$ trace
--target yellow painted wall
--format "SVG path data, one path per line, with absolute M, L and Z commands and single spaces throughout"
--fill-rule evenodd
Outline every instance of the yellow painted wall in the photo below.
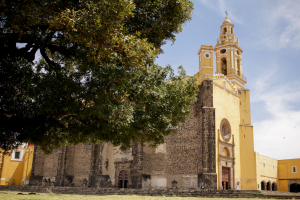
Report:
M 201 67 L 206 66 L 214 67 L 213 66 L 213 46 L 211 46 L 201 45 L 201 47 L 198 53 L 199 57 L 199 72 L 202 73 L 207 73 L 202 71 L 201 72 Z M 205 58 L 204 54 L 206 53 L 207 51 L 210 55 L 210 57 L 209 58 Z M 208 72 L 212 74 L 214 72 Z
M 278 187 L 278 191 L 288 192 L 289 191 L 288 184 L 288 180 L 279 180 L 278 183 L 279 181 Z
M 240 100 L 240 123 L 242 124 L 251 125 L 251 117 L 250 100 L 250 91 L 247 89 L 241 89 Z
M 278 164 L 280 168 L 280 170 L 278 174 L 278 178 L 281 179 L 300 179 L 300 159 L 291 159 L 287 160 L 278 160 Z M 292 167 L 295 166 L 297 170 L 297 172 L 295 173 L 292 172 Z
M 235 158 L 235 178 L 234 182 L 240 181 L 241 189 L 250 190 L 254 190 L 257 188 L 256 173 L 256 164 L 255 160 L 254 149 L 253 128 L 251 124 L 250 99 L 250 95 L 249 90 L 241 90 L 240 96 L 232 94 L 234 91 L 225 79 L 214 80 L 214 89 L 213 93 L 214 97 L 213 101 L 213 105 L 216 109 L 215 115 L 216 119 L 215 127 L 216 133 L 216 142 L 218 139 L 218 135 L 220 127 L 221 120 L 224 118 L 228 119 L 231 126 L 231 132 L 235 139 L 235 150 L 234 154 Z M 218 156 L 216 156 L 216 170 L 218 174 L 220 165 L 218 160 Z M 224 81 L 227 83 L 226 88 L 222 87 Z M 219 147 L 220 146 L 216 145 L 216 152 L 219 152 Z M 220 177 L 218 175 L 218 189 L 220 189 L 219 186 Z M 232 137 L 230 142 L 228 143 L 232 143 Z
M 244 190 L 255 190 L 257 186 L 256 185 L 256 168 L 254 152 L 253 133 L 253 126 L 251 125 L 240 125 L 240 147 L 241 177 L 241 188 Z
M 213 106 L 215 109 L 215 126 L 216 134 L 215 132 L 216 140 L 217 141 L 219 140 L 218 135 L 220 128 L 220 124 L 223 118 L 226 118 L 229 122 L 231 127 L 231 131 L 232 135 L 234 135 L 234 139 L 235 141 L 239 141 L 239 121 L 240 117 L 239 110 L 239 98 L 223 88 L 219 87 L 219 86 L 214 84 L 213 91 Z M 234 155 L 236 159 L 235 160 L 235 178 L 234 182 L 235 182 L 241 178 L 240 175 L 240 153 L 239 149 L 240 147 L 239 142 L 235 142 L 235 150 Z M 219 167 L 218 154 L 216 157 L 216 171 L 218 175 L 218 189 L 221 189 L 219 188 L 220 182 L 219 171 Z M 219 147 L 220 146 L 216 145 L 216 152 L 219 152 Z M 227 143 L 232 143 L 232 139 L 233 137 L 231 137 L 230 141 Z M 221 82 L 223 82 L 222 79 Z
M 300 159 L 290 159 L 286 160 L 278 160 L 278 171 L 279 187 L 279 191 L 283 191 L 288 192 L 289 190 L 289 181 L 291 181 L 291 182 L 296 179 L 300 180 Z M 296 173 L 293 173 L 292 171 L 292 167 L 296 167 Z
M 240 108 L 240 120 L 239 118 L 240 123 L 239 127 L 240 141 L 240 148 L 241 170 L 241 188 L 243 189 L 250 190 L 254 190 L 257 188 L 256 181 L 256 162 L 254 152 L 253 126 L 251 124 L 250 100 L 250 91 L 246 89 L 242 89 L 240 92 L 239 106 Z
M 257 185 L 259 185 L 259 188 L 256 189 L 261 190 L 261 182 L 264 181 L 265 183 L 270 182 L 272 185 L 272 183 L 276 183 L 279 191 L 279 183 L 277 178 L 278 176 L 278 161 L 275 159 L 270 158 L 259 154 L 260 153 L 255 152 L 254 154 L 256 159 L 256 165 L 257 181 Z
M 2 155 L 3 161 L 2 159 L 2 164 L 0 172 L 0 185 L 12 185 L 14 179 L 14 184 L 17 185 L 24 185 L 22 180 L 25 179 L 25 180 L 29 180 L 31 174 L 33 157 L 34 152 L 34 148 L 31 144 L 30 148 L 26 149 L 22 147 L 18 147 L 18 149 L 22 149 L 23 151 L 23 157 L 22 161 L 18 161 L 12 160 L 12 155 L 11 153 L 7 155 Z

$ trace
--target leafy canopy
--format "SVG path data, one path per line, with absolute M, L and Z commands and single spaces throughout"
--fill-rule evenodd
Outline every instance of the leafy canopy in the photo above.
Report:
M 190 110 L 190 103 L 194 102 L 197 88 L 193 77 L 187 77 L 183 68 L 179 67 L 178 75 L 175 75 L 170 65 L 164 68 L 155 64 L 155 59 L 161 51 L 160 47 L 168 40 L 175 41 L 175 34 L 182 32 L 182 25 L 191 19 L 193 5 L 191 1 L 185 0 L 74 0 L 0 0 L 0 49 L 2 53 L 0 60 L 0 135 L 0 147 L 6 150 L 24 142 L 30 142 L 41 147 L 46 153 L 50 153 L 59 146 L 84 142 L 110 142 L 115 145 L 120 145 L 124 149 L 130 147 L 133 142 L 140 140 L 144 142 L 151 142 L 155 145 L 163 142 L 164 136 L 172 133 L 179 122 L 184 122 Z

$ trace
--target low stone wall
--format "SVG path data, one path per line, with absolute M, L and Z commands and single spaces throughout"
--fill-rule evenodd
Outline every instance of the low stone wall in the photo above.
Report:
M 274 193 L 264 194 L 260 191 L 252 190 L 253 191 L 243 190 L 224 190 L 226 191 L 218 190 L 191 190 L 169 189 L 126 189 L 104 188 L 92 188 L 70 187 L 52 187 L 30 186 L 0 186 L 0 191 L 14 191 L 23 192 L 42 193 L 46 193 L 50 192 L 61 194 L 70 194 L 93 195 L 130 195 L 153 196 L 169 196 L 192 197 L 200 197 L 223 198 L 264 198 L 287 199 L 300 199 L 300 194 L 292 193 L 281 193 L 283 194 Z

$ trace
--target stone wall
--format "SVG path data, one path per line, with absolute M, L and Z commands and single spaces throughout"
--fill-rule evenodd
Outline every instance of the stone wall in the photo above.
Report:
M 300 194 L 292 193 L 268 192 L 270 193 L 254 190 L 255 191 L 239 190 L 206 190 L 208 189 L 200 190 L 192 190 L 184 189 L 186 190 L 170 189 L 126 189 L 104 188 L 93 188 L 71 187 L 49 187 L 27 186 L 0 186 L 0 191 L 15 191 L 20 192 L 24 194 L 28 192 L 33 193 L 46 193 L 50 192 L 60 194 L 69 194 L 92 195 L 130 195 L 153 196 L 168 196 L 175 197 L 173 196 L 184 197 L 199 197 L 222 198 L 256 198 L 289 199 L 300 199 Z
M 34 158 L 32 176 L 30 180 L 30 184 L 40 186 L 45 177 L 55 180 L 55 186 L 80 186 L 87 180 L 89 187 L 96 187 L 100 185 L 105 185 L 111 177 L 117 188 L 120 170 L 125 170 L 128 175 L 128 187 L 133 188 L 173 188 L 172 181 L 177 182 L 176 188 L 199 188 L 200 182 L 204 182 L 211 189 L 216 189 L 217 185 L 215 145 L 215 110 L 213 107 L 213 82 L 205 79 L 199 87 L 197 102 L 191 104 L 192 109 L 190 114 L 187 117 L 187 123 L 180 123 L 177 132 L 165 137 L 165 143 L 159 146 L 155 149 L 151 149 L 148 145 L 142 145 L 138 142 L 133 144 L 132 151 L 119 152 L 111 158 L 102 153 L 110 154 L 103 143 L 95 144 L 88 143 L 69 146 L 63 146 L 57 149 L 50 155 L 45 156 L 38 147 L 36 148 Z M 109 159 L 114 161 L 114 169 L 108 168 Z M 114 170 L 114 177 L 107 176 Z M 115 156 L 119 161 L 114 160 Z
M 63 146 L 57 149 L 50 155 L 44 155 L 44 154 L 39 147 L 35 147 L 34 157 L 32 170 L 32 174 L 30 180 L 30 185 L 41 186 L 42 182 L 45 178 L 50 178 L 55 180 L 55 186 L 79 186 L 83 184 L 86 179 L 89 186 L 94 187 L 96 186 L 98 180 L 103 179 L 102 174 L 102 157 L 103 143 L 96 144 L 86 143 L 82 144 L 67 146 Z
M 132 154 L 133 158 L 131 168 L 130 174 L 130 178 L 131 182 L 129 186 L 131 188 L 142 188 L 143 170 L 143 164 L 142 166 L 143 160 L 143 146 L 138 142 L 136 142 L 136 143 L 132 145 Z
M 177 182 L 176 188 L 199 188 L 198 181 L 202 181 L 213 190 L 217 188 L 216 162 L 215 141 L 215 110 L 213 107 L 213 82 L 205 79 L 199 87 L 198 98 L 197 102 L 191 104 L 192 109 L 190 114 L 187 117 L 187 123 L 180 123 L 177 132 L 166 137 L 165 138 L 165 143 L 154 149 L 152 149 L 146 144 L 142 147 L 135 145 L 133 148 L 133 153 L 134 161 L 132 165 L 135 169 L 139 168 L 139 173 L 146 177 L 144 182 L 142 181 L 143 188 L 147 187 L 156 188 L 171 188 L 173 180 Z

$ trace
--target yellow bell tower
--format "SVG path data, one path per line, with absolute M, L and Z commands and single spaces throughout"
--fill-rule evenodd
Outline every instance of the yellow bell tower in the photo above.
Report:
M 202 44 L 200 49 L 198 53 L 199 57 L 199 72 L 194 75 L 194 76 L 197 80 L 197 84 L 200 85 L 204 79 L 211 79 L 211 78 L 213 74 L 213 55 L 214 49 L 212 45 L 209 46 L 205 45 Z
M 214 50 L 216 55 L 216 74 L 223 74 L 233 83 L 236 88 L 244 88 L 244 84 L 247 84 L 246 78 L 243 74 L 242 67 L 242 54 L 243 50 L 240 47 L 238 38 L 236 39 L 234 31 L 234 24 L 231 23 L 228 16 L 226 16 L 224 21 L 220 28 L 220 34 L 218 40 L 217 38 L 217 43 Z

